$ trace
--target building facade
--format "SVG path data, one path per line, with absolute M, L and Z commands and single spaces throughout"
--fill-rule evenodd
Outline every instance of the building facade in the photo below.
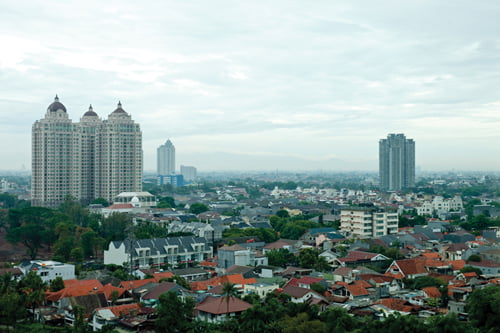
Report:
M 380 185 L 383 190 L 396 191 L 415 186 L 415 143 L 413 139 L 406 139 L 405 134 L 389 134 L 387 139 L 381 139 L 379 142 L 379 169 Z
M 110 242 L 108 249 L 104 251 L 104 265 L 110 264 L 123 265 L 132 263 L 133 268 L 147 268 L 161 266 L 166 264 L 171 265 L 182 265 L 194 262 L 200 262 L 213 257 L 213 249 L 203 237 L 184 236 L 180 237 L 176 237 L 149 239 L 116 241 Z
M 58 207 L 69 194 L 82 203 L 89 203 L 94 199 L 100 197 L 110 201 L 121 192 L 142 191 L 142 172 L 143 168 L 142 135 L 139 125 L 135 123 L 119 102 L 117 107 L 109 116 L 107 120 L 101 120 L 91 106 L 78 122 L 74 123 L 68 116 L 66 108 L 56 95 L 54 102 L 48 108 L 44 118 L 35 122 L 32 128 L 32 206 Z
M 358 237 L 363 239 L 370 238 L 376 238 L 390 234 L 394 234 L 398 232 L 398 216 L 397 212 L 379 208 L 371 207 L 350 207 L 341 210 L 341 224 L 340 228 L 342 233 L 349 237 Z
M 157 174 L 162 176 L 171 175 L 175 174 L 175 147 L 169 139 L 168 139 L 165 144 L 157 148 Z
M 191 182 L 196 180 L 197 176 L 197 171 L 196 167 L 192 166 L 187 166 L 181 165 L 180 168 L 180 172 L 182 176 L 183 176 L 185 181 Z

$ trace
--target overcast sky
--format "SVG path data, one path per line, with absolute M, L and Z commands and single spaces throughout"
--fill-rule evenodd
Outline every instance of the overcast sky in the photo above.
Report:
M 170 138 L 177 150 L 177 165 L 194 165 L 199 171 L 222 170 L 378 170 L 378 141 L 389 133 L 402 133 L 415 140 L 417 165 L 423 170 L 500 170 L 500 0 L 359 1 L 347 0 L 281 1 L 187 0 L 53 1 L 1 0 L 0 8 L 0 169 L 31 169 L 31 125 L 43 116 L 57 93 L 72 120 L 77 122 L 91 104 L 100 117 L 107 118 L 119 101 L 143 130 L 144 170 L 156 169 L 156 148 Z

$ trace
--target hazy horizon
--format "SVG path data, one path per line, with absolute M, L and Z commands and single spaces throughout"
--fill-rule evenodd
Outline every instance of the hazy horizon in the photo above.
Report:
M 498 92 L 500 80 L 500 19 L 500 2 L 491 0 L 474 3 L 465 1 L 373 2 L 332 1 L 320 0 L 313 3 L 303 1 L 243 2 L 209 1 L 109 1 L 61 2 L 53 0 L 36 2 L 4 0 L 0 5 L 0 40 L 4 46 L 0 58 L 0 131 L 1 169 L 31 169 L 31 125 L 42 117 L 57 93 L 70 118 L 77 122 L 90 105 L 101 118 L 107 118 L 120 99 L 124 108 L 141 127 L 143 134 L 144 170 L 156 170 L 156 148 L 170 138 L 176 148 L 176 170 L 182 165 L 195 166 L 200 172 L 222 170 L 293 170 L 358 171 L 378 170 L 378 141 L 391 133 L 402 133 L 416 142 L 416 165 L 423 170 L 495 171 L 500 169 L 500 98 Z

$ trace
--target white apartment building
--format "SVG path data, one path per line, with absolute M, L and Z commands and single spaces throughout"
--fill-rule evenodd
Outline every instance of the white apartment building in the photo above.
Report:
M 58 207 L 69 194 L 83 203 L 88 203 L 94 199 L 100 197 L 110 201 L 121 192 L 142 191 L 142 135 L 139 125 L 135 123 L 119 102 L 116 109 L 110 114 L 106 120 L 101 120 L 91 106 L 78 122 L 72 122 L 67 113 L 66 107 L 62 104 L 56 95 L 54 102 L 48 107 L 44 118 L 33 123 L 32 133 L 32 206 Z
M 170 139 L 168 139 L 165 144 L 158 147 L 157 150 L 157 175 L 163 175 L 163 176 L 175 174 L 175 147 L 172 143 Z
M 446 199 L 441 196 L 435 196 L 432 201 L 425 200 L 420 206 L 416 207 L 417 213 L 419 215 L 431 215 L 435 214 L 439 215 L 447 213 L 451 211 L 459 211 L 463 209 L 463 202 L 460 196 L 457 195 L 452 198 Z
M 371 207 L 349 207 L 341 210 L 341 220 L 340 231 L 348 237 L 371 238 L 375 238 L 390 234 L 395 234 L 398 230 L 398 216 L 397 212 Z

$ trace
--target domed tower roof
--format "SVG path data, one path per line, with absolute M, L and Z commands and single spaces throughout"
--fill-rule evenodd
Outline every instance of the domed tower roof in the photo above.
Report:
M 92 105 L 90 105 L 88 111 L 84 113 L 83 117 L 95 117 L 99 116 L 93 111 Z
M 126 114 L 126 112 L 122 107 L 121 101 L 119 101 L 117 107 L 113 112 L 115 114 L 122 113 Z
M 67 112 L 66 108 L 63 104 L 59 102 L 59 99 L 57 95 L 56 95 L 53 103 L 49 105 L 47 111 L 55 112 L 59 110 L 64 110 L 62 111 Z

